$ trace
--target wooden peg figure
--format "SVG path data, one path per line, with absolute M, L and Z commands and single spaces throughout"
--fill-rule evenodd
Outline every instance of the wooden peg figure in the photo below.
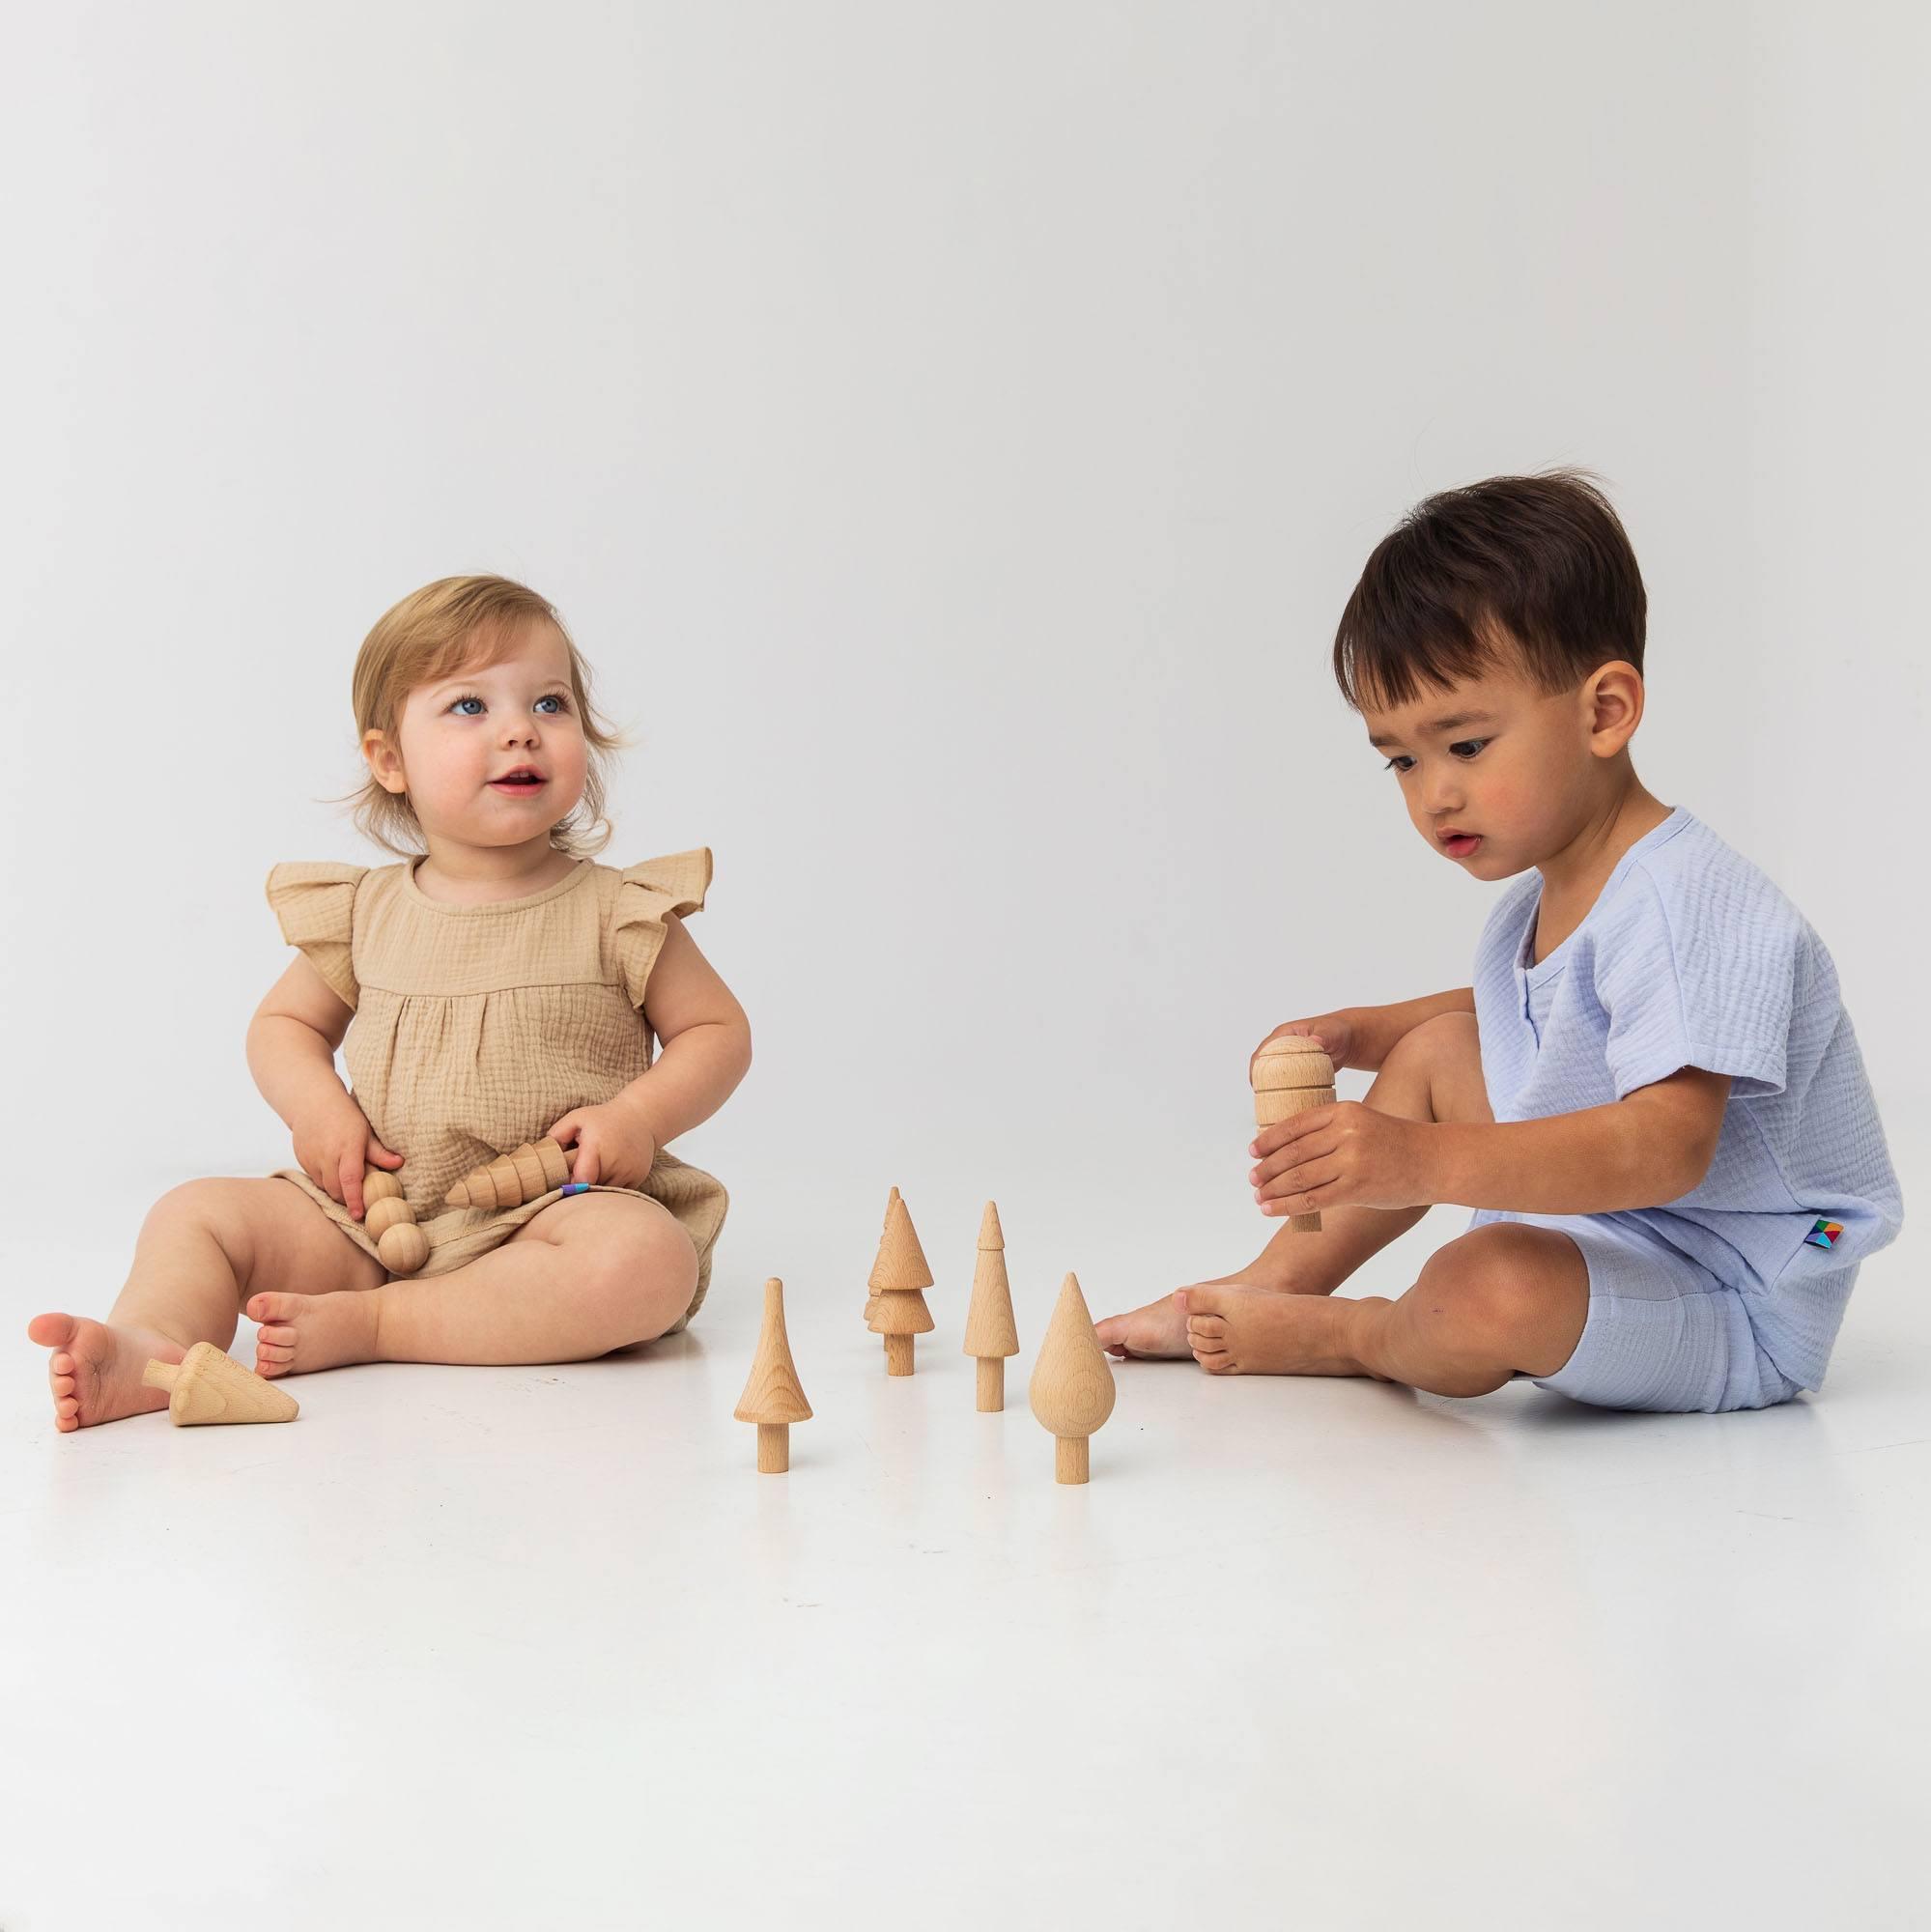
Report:
M 284 1390 L 237 1362 L 211 1342 L 193 1344 L 180 1365 L 148 1359 L 142 1376 L 143 1385 L 169 1390 L 169 1418 L 176 1426 L 279 1422 L 296 1419 L 299 1405 Z
M 1255 1056 L 1251 1069 L 1257 1125 L 1265 1126 L 1317 1107 L 1335 1102 L 1333 1064 L 1317 1040 L 1301 1035 L 1281 1035 L 1267 1040 Z M 1289 1216 L 1289 1228 L 1295 1232 L 1320 1232 L 1321 1224 L 1319 1211 Z
M 1063 1484 L 1086 1484 L 1090 1475 L 1088 1439 L 1109 1417 L 1115 1402 L 1115 1383 L 1075 1274 L 1066 1274 L 1030 1381 L 1029 1399 L 1035 1416 L 1056 1438 L 1056 1480 Z
M 741 1400 L 734 1413 L 735 1419 L 757 1425 L 757 1467 L 760 1473 L 787 1472 L 789 1425 L 811 1418 L 812 1411 L 799 1382 L 788 1343 L 783 1309 L 781 1279 L 772 1277 L 765 1282 L 763 1321 L 755 1356 Z
M 514 1208 L 560 1187 L 566 1195 L 586 1191 L 589 1184 L 570 1181 L 570 1155 L 553 1137 L 525 1144 L 474 1169 L 452 1185 L 445 1195 L 444 1205 L 451 1208 L 473 1207 L 494 1210 Z
M 1004 1358 L 1019 1352 L 1002 1231 L 995 1204 L 988 1201 L 982 1213 L 971 1300 L 966 1322 L 964 1352 L 977 1359 L 977 1408 L 985 1414 L 1004 1410 Z
M 888 1374 L 896 1377 L 914 1374 L 914 1336 L 930 1331 L 935 1325 L 921 1292 L 934 1282 L 904 1201 L 894 1187 L 889 1203 L 886 1222 L 869 1285 L 874 1293 L 868 1305 L 867 1327 L 883 1337 Z

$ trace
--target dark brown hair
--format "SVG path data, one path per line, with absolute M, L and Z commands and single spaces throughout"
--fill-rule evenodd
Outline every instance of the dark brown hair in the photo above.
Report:
M 1417 504 L 1373 551 L 1341 617 L 1332 653 L 1335 677 L 1349 703 L 1359 711 L 1365 699 L 1380 708 L 1411 702 L 1426 686 L 1441 689 L 1513 662 L 1547 696 L 1572 689 L 1603 664 L 1621 659 L 1642 671 L 1647 596 L 1628 535 L 1596 479 L 1586 470 L 1557 468 L 1535 475 L 1500 476 L 1436 494 Z

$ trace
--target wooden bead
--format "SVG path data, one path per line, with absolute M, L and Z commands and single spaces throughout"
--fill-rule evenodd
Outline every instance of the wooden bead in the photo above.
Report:
M 425 1264 L 430 1251 L 429 1239 L 422 1228 L 412 1221 L 396 1223 L 382 1234 L 377 1242 L 378 1252 L 383 1265 L 392 1275 L 413 1274 Z
M 365 1203 L 385 1199 L 400 1199 L 404 1192 L 401 1180 L 393 1172 L 370 1166 L 366 1170 L 363 1179 L 363 1195 Z
M 378 1238 L 389 1229 L 400 1224 L 413 1223 L 415 1219 L 414 1211 L 406 1201 L 398 1197 L 386 1197 L 369 1203 L 365 1208 L 364 1225 L 370 1235 Z

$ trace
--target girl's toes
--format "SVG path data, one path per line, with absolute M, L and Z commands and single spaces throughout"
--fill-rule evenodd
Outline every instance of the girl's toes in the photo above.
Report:
M 64 1421 L 76 1417 L 80 1406 L 77 1397 L 67 1395 L 60 1398 L 55 1404 L 57 1418 Z
M 75 1378 L 70 1374 L 58 1374 L 51 1378 L 52 1391 L 56 1398 L 71 1396 L 75 1392 Z

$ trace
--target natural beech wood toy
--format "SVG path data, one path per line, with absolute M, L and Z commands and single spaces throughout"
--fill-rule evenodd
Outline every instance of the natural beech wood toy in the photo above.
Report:
M 449 1188 L 445 1196 L 445 1207 L 476 1207 L 494 1210 L 517 1207 L 559 1187 L 567 1194 L 585 1190 L 589 1184 L 570 1182 L 570 1156 L 558 1143 L 549 1137 L 534 1143 L 526 1143 L 474 1169 Z
M 734 1413 L 735 1419 L 757 1425 L 757 1469 L 762 1473 L 782 1473 L 788 1470 L 788 1426 L 811 1418 L 812 1411 L 802 1391 L 789 1348 L 783 1311 L 781 1279 L 772 1277 L 765 1282 L 763 1321 L 757 1350 L 741 1400 Z
M 431 1246 L 426 1234 L 416 1222 L 414 1211 L 403 1195 L 402 1183 L 392 1172 L 369 1166 L 363 1179 L 364 1227 L 376 1238 L 379 1255 L 385 1268 L 395 1275 L 409 1275 L 420 1269 L 426 1262 Z
M 1090 1474 L 1088 1439 L 1111 1414 L 1115 1399 L 1114 1380 L 1075 1275 L 1067 1273 L 1030 1380 L 1029 1397 L 1034 1415 L 1056 1438 L 1056 1480 L 1063 1484 L 1085 1484 Z
M 151 1359 L 144 1365 L 143 1384 L 169 1391 L 169 1417 L 176 1426 L 280 1422 L 295 1419 L 299 1409 L 297 1401 L 276 1385 L 241 1365 L 211 1342 L 193 1344 L 180 1365 Z
M 878 1290 L 868 1282 L 865 1317 L 868 1327 L 876 1312 Z M 882 1225 L 882 1230 L 890 1225 L 893 1204 L 900 1200 L 899 1190 L 894 1185 L 890 1191 L 885 1219 Z M 883 1231 L 881 1236 L 881 1254 L 883 1247 Z
M 868 1285 L 873 1293 L 867 1304 L 867 1327 L 883 1337 L 888 1374 L 896 1377 L 914 1374 L 914 1335 L 930 1331 L 935 1325 L 921 1291 L 935 1284 L 904 1201 L 895 1186 L 889 1200 L 885 1227 Z
M 1268 1039 L 1255 1056 L 1251 1069 L 1257 1125 L 1270 1125 L 1300 1112 L 1335 1102 L 1333 1064 L 1319 1042 L 1305 1036 L 1284 1035 Z M 1320 1232 L 1320 1212 L 1289 1215 L 1289 1227 L 1295 1232 Z
M 1019 1352 L 1004 1250 L 1003 1233 L 994 1203 L 988 1201 L 982 1213 L 972 1293 L 965 1328 L 964 1352 L 977 1359 L 977 1406 L 979 1412 L 999 1412 L 1004 1410 L 1004 1358 Z

